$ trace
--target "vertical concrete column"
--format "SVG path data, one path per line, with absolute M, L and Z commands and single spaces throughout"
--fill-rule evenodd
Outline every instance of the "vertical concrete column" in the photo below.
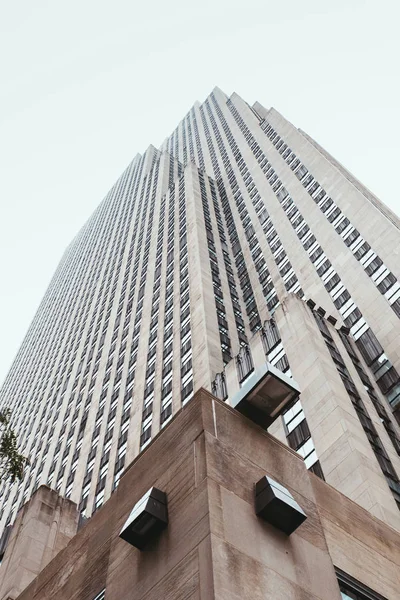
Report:
M 69 500 L 60 497 L 57 493 L 46 486 L 41 486 L 19 512 L 12 529 L 0 570 L 0 600 L 14 600 L 58 553 L 65 547 L 77 531 L 79 514 L 76 509 L 76 504 Z
M 396 529 L 400 529 L 400 518 L 394 499 L 348 394 L 317 325 L 307 305 L 295 296 L 288 296 L 281 307 L 275 313 L 277 323 L 294 378 L 299 384 L 301 391 L 301 401 L 326 481 L 338 490 L 380 519 Z
M 186 181 L 188 248 L 189 276 L 193 355 L 194 361 L 194 390 L 201 388 L 211 389 L 211 382 L 217 372 L 223 371 L 223 363 L 216 311 L 206 233 L 197 169 L 193 165 L 189 165 L 185 172 Z

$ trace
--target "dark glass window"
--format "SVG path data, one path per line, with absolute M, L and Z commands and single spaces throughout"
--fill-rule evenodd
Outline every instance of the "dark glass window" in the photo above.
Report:
M 387 598 L 376 592 L 364 584 L 358 581 L 349 575 L 337 568 L 335 568 L 341 593 L 343 600 L 387 600 Z

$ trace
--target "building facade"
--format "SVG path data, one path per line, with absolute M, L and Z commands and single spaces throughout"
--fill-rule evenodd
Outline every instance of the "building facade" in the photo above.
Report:
M 257 366 L 268 361 L 298 381 L 302 396 L 270 431 L 300 454 L 311 471 L 387 524 L 400 530 L 400 417 L 400 304 L 399 219 L 317 144 L 278 113 L 257 103 L 250 107 L 235 93 L 229 98 L 217 87 L 202 104 L 196 103 L 159 149 L 150 146 L 143 155 L 137 155 L 65 252 L 1 390 L 1 406 L 11 406 L 22 452 L 31 460 L 21 483 L 0 486 L 0 527 L 12 524 L 18 510 L 43 483 L 77 504 L 82 515 L 89 518 L 112 495 L 125 468 L 201 387 L 227 402 Z
M 398 600 L 400 555 L 400 534 L 308 471 L 301 457 L 287 446 L 205 390 L 199 390 L 193 399 L 131 464 L 122 477 L 118 489 L 104 505 L 22 592 L 20 582 L 12 573 L 0 582 L 0 600 L 118 600 L 128 598 L 139 600 L 240 600 L 254 598 L 258 600 Z M 154 486 L 166 493 L 168 508 L 168 525 L 141 550 L 122 540 L 119 534 L 132 508 L 148 489 Z M 305 519 L 299 527 L 289 534 L 256 514 L 254 503 L 254 485 L 266 475 L 284 487 L 304 513 Z M 10 563 L 18 557 L 26 576 L 37 559 L 33 542 L 6 551 Z M 31 513 L 36 523 L 43 518 L 43 510 L 53 499 L 46 488 L 40 488 L 22 512 Z M 60 502 L 67 513 L 67 500 Z

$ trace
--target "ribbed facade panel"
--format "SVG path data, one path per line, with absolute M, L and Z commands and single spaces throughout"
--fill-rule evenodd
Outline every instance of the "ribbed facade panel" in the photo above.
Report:
M 234 93 L 230 98 L 216 88 L 202 104 L 196 103 L 158 151 L 153 146 L 133 160 L 65 252 L 0 392 L 1 406 L 11 406 L 22 452 L 31 459 L 23 481 L 13 486 L 3 483 L 0 488 L 0 526 L 13 522 L 18 509 L 40 485 L 46 483 L 77 503 L 83 515 L 90 516 L 115 490 L 123 470 L 202 386 L 227 401 L 258 364 L 267 360 L 303 382 L 304 395 L 271 430 L 304 456 L 307 467 L 381 518 L 399 528 L 396 502 L 400 506 L 398 426 L 391 411 L 399 412 L 400 396 L 400 266 L 394 255 L 400 245 L 398 219 L 312 140 L 278 114 L 256 103 L 252 108 Z M 327 422 L 315 413 L 322 400 L 314 392 L 325 381 L 332 382 L 332 405 Z M 362 457 L 370 467 L 357 489 L 347 484 L 345 473 L 361 472 Z M 328 441 L 326 431 L 336 431 L 338 421 L 346 435 Z M 312 385 L 302 376 L 308 368 L 313 375 Z M 309 354 L 301 355 L 302 339 Z M 353 448 L 344 456 L 345 445 Z

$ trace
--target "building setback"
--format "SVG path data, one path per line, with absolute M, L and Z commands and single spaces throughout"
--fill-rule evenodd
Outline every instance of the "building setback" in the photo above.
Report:
M 20 484 L 0 486 L 0 528 L 13 523 L 18 510 L 43 483 L 77 504 L 82 515 L 89 518 L 115 491 L 124 470 L 201 387 L 228 403 L 252 372 L 267 361 L 292 377 L 301 385 L 301 397 L 269 430 L 302 456 L 308 469 L 385 523 L 400 530 L 399 436 L 400 406 L 400 304 L 399 219 L 314 141 L 273 109 L 267 110 L 257 102 L 251 107 L 235 94 L 229 98 L 217 87 L 202 104 L 196 103 L 159 150 L 150 146 L 144 154 L 136 156 L 65 252 L 1 390 L 1 406 L 10 406 L 23 454 L 32 462 Z

